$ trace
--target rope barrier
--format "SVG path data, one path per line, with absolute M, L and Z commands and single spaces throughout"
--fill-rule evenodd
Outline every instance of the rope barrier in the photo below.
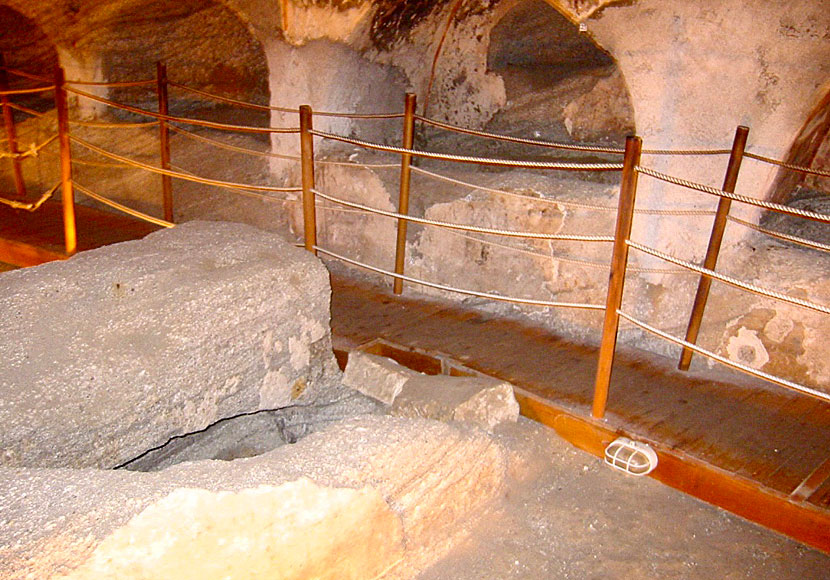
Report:
M 55 85 L 49 85 L 45 86 L 25 89 L 20 89 L 6 90 L 0 91 L 0 95 L 8 96 L 15 95 L 33 94 L 38 93 L 50 91 L 55 89 Z
M 803 238 L 773 231 L 729 215 L 726 218 L 731 221 L 772 237 L 788 241 L 807 247 L 821 251 L 830 252 L 830 245 L 817 242 Z
M 648 168 L 639 166 L 635 168 L 637 172 L 653 177 L 659 180 L 702 192 L 707 193 L 721 197 L 790 215 L 798 216 L 825 223 L 830 223 L 830 215 L 818 213 L 782 205 L 728 192 L 712 187 L 664 174 Z
M 612 154 L 624 154 L 625 149 L 598 145 L 582 145 L 516 137 L 483 131 L 464 128 L 421 116 L 415 115 L 416 119 L 427 124 L 455 132 L 486 138 L 517 143 L 566 150 Z M 676 150 L 660 149 L 644 149 L 641 154 L 662 155 L 684 155 L 688 156 L 699 155 L 723 155 L 731 153 L 731 149 Z
M 499 243 L 494 241 L 485 240 L 448 229 L 446 233 L 462 238 L 477 242 L 483 245 L 488 245 L 518 253 L 527 255 L 548 261 L 549 260 L 608 271 L 609 267 L 609 263 L 596 262 L 574 258 L 567 258 L 550 254 L 545 254 L 526 249 Z M 654 273 L 675 275 L 678 274 L 690 275 L 692 273 L 682 269 L 644 268 L 628 267 L 626 271 L 637 273 Z
M 93 121 L 69 120 L 70 124 L 84 127 L 108 129 L 122 129 L 143 128 L 157 126 L 161 122 L 157 121 L 130 123 L 112 123 Z
M 20 77 L 42 82 L 49 82 L 52 80 L 43 76 L 37 75 L 20 70 L 5 66 L 1 66 L 0 69 L 4 70 L 8 73 Z
M 439 153 L 382 145 L 319 131 L 310 131 L 313 135 L 346 143 L 369 149 L 433 159 L 498 166 L 581 171 L 617 171 L 622 170 L 623 164 L 600 163 L 578 163 L 523 161 L 486 158 Z
M 268 191 L 285 193 L 302 191 L 302 188 L 296 187 L 287 188 L 258 185 L 253 185 L 209 179 L 185 174 L 157 167 L 143 163 L 109 152 L 83 140 L 73 136 L 69 136 L 72 141 L 90 150 L 103 156 L 120 162 L 124 164 L 156 173 L 203 184 L 208 185 L 233 189 L 256 191 Z
M 222 188 L 237 194 L 263 200 L 278 203 L 301 203 L 301 200 L 297 199 L 280 198 L 264 194 L 251 191 L 246 191 L 233 188 Z M 179 166 L 172 166 L 175 170 L 187 175 L 194 177 L 198 177 L 195 174 Z
M 98 162 L 85 159 L 78 159 L 77 157 L 73 156 L 71 161 L 73 165 L 77 164 L 81 165 L 97 167 L 110 167 L 119 168 L 128 167 L 128 165 L 123 163 Z
M 73 182 L 74 188 L 91 198 L 110 207 L 137 218 L 162 227 L 171 228 L 175 226 L 174 224 L 133 209 L 95 193 L 74 181 Z
M 313 188 L 313 194 L 329 201 L 375 214 L 416 223 L 479 233 L 533 239 L 565 241 L 596 242 L 614 242 L 614 236 L 572 235 L 517 231 L 482 227 L 458 224 L 405 215 L 400 213 L 384 211 L 357 203 L 351 202 L 328 195 Z
M 788 169 L 804 173 L 826 177 L 830 177 L 830 170 L 823 170 L 810 168 L 789 163 L 749 152 L 744 152 L 744 156 L 763 162 L 779 166 Z
M 33 212 L 40 208 L 42 204 L 48 200 L 61 185 L 60 181 L 50 189 L 43 193 L 39 199 L 33 202 L 19 202 L 21 201 L 7 199 L 0 197 L 0 203 L 16 209 L 24 210 L 29 212 Z
M 524 199 L 528 199 L 548 204 L 579 209 L 613 212 L 617 212 L 617 207 L 581 203 L 572 201 L 530 196 L 500 189 L 491 188 L 456 179 L 426 170 L 416 166 L 412 166 L 411 171 L 442 181 L 489 193 Z M 634 213 L 654 215 L 664 215 L 687 216 L 695 215 L 712 216 L 717 212 L 706 210 L 658 210 L 636 209 Z
M 26 158 L 38 156 L 39 152 L 44 148 L 59 138 L 57 134 L 56 134 L 50 137 L 45 141 L 37 145 L 33 143 L 24 151 L 16 153 L 12 153 L 0 152 L 0 158 L 24 159 Z
M 818 398 L 830 403 L 830 396 L 826 393 L 787 380 L 721 356 L 684 340 L 671 335 L 618 310 L 617 312 L 620 317 L 637 326 L 668 341 L 692 350 L 699 354 L 746 373 L 766 380 L 792 390 Z
M 462 289 L 430 282 L 385 270 L 347 258 L 318 246 L 314 246 L 315 250 L 343 262 L 394 278 L 433 288 L 472 296 L 513 303 L 526 304 L 545 307 L 559 307 L 595 310 L 603 311 L 605 306 L 591 304 L 547 301 L 517 298 L 495 294 Z
M 14 103 L 9 102 L 5 104 L 13 109 L 17 110 L 24 113 L 37 118 L 41 118 L 55 115 L 53 111 L 42 113 L 30 108 Z
M 118 88 L 135 87 L 153 85 L 157 83 L 157 79 L 148 79 L 150 80 L 138 81 L 112 82 L 102 81 L 91 81 L 65 80 L 66 84 L 85 86 L 94 86 L 112 88 Z
M 217 129 L 252 133 L 273 134 L 271 133 L 290 134 L 294 134 L 299 133 L 299 128 L 267 128 L 227 124 L 209 121 L 166 115 L 123 104 L 107 99 L 79 90 L 71 88 L 67 88 L 67 90 L 81 96 L 107 105 L 115 108 L 165 121 L 201 126 Z
M 826 314 L 830 314 L 830 307 L 828 307 L 797 298 L 775 291 L 760 287 L 756 285 L 744 282 L 733 277 L 718 273 L 687 261 L 681 260 L 668 254 L 633 241 L 628 240 L 627 245 L 642 252 L 716 280 L 723 282 L 737 288 L 756 294 Z

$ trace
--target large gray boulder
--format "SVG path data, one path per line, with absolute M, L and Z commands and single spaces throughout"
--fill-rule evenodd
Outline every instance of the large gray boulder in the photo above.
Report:
M 317 259 L 275 235 L 242 224 L 193 222 L 149 235 L 145 239 L 81 253 L 70 260 L 0 274 L 0 465 L 51 467 L 115 467 L 172 438 L 204 428 L 222 418 L 263 409 L 272 409 L 337 397 L 340 376 L 331 349 L 329 323 L 330 286 L 327 271 Z

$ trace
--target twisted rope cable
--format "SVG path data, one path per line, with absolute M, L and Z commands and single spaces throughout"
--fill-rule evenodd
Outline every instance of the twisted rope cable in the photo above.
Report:
M 160 120 L 206 127 L 217 129 L 252 133 L 273 134 L 271 133 L 288 134 L 292 134 L 299 133 L 299 128 L 267 128 L 227 124 L 196 119 L 166 115 L 123 104 L 107 99 L 76 89 L 68 87 L 67 90 L 76 94 L 97 102 L 119 109 Z
M 311 189 L 314 194 L 329 201 L 371 213 L 388 217 L 421 224 L 472 232 L 521 238 L 566 241 L 597 242 L 614 242 L 613 236 L 599 236 L 552 234 L 518 231 L 480 227 L 453 223 L 416 217 L 378 209 L 361 204 L 340 199 L 323 193 L 315 189 Z
M 821 251 L 830 252 L 830 245 L 817 242 L 803 238 L 782 233 L 767 229 L 755 224 L 740 219 L 728 214 L 727 219 L 731 221 L 772 237 L 788 241 L 807 247 Z
M 661 173 L 645 167 L 638 166 L 634 169 L 640 173 L 653 177 L 659 180 L 702 192 L 767 209 L 786 214 L 801 217 L 825 223 L 830 223 L 830 215 L 800 209 L 760 200 L 750 197 L 732 193 L 719 189 Z
M 0 203 L 16 209 L 24 210 L 29 212 L 33 212 L 40 208 L 42 204 L 46 202 L 62 184 L 59 181 L 56 185 L 42 194 L 39 199 L 33 202 L 21 202 L 17 200 L 11 200 L 0 197 Z
M 0 69 L 5 70 L 7 73 L 24 78 L 26 78 L 42 82 L 50 82 L 51 80 L 49 78 L 9 67 L 7 66 L 2 66 Z
M 12 153 L 0 152 L 0 158 L 24 159 L 31 157 L 37 157 L 42 149 L 46 147 L 56 140 L 58 139 L 58 134 L 54 134 L 43 142 L 37 145 L 33 143 L 24 151 L 16 153 Z
M 737 288 L 756 294 L 826 314 L 830 314 L 830 307 L 817 304 L 803 299 L 792 297 L 782 293 L 739 280 L 733 277 L 715 272 L 687 261 L 682 260 L 668 254 L 633 241 L 627 240 L 627 245 L 642 252 L 716 280 L 723 282 Z
M 551 254 L 547 254 L 492 241 L 486 240 L 451 230 L 447 230 L 447 233 L 458 237 L 475 241 L 483 245 L 488 245 L 522 254 L 527 255 L 549 261 L 549 260 L 608 271 L 609 267 L 609 263 L 596 262 L 574 258 L 567 258 Z M 650 268 L 628 267 L 626 271 L 637 273 L 650 273 L 669 274 L 671 275 L 682 274 L 688 275 L 692 273 L 682 269 Z
M 80 159 L 73 156 L 72 161 L 71 159 L 73 165 L 77 164 L 82 165 L 96 167 L 110 167 L 119 168 L 128 167 L 128 164 L 122 163 L 98 162 L 86 159 Z
M 94 86 L 113 88 L 121 88 L 153 85 L 157 83 L 157 79 L 148 79 L 150 80 L 138 81 L 110 82 L 104 81 L 91 81 L 69 80 L 64 81 L 69 85 Z
M 175 224 L 149 215 L 116 202 L 98 194 L 79 184 L 73 180 L 73 184 L 74 188 L 91 198 L 97 201 L 122 212 L 147 222 L 167 228 L 173 228 Z
M 776 165 L 784 168 L 804 173 L 826 177 L 830 177 L 830 170 L 815 169 L 797 165 L 771 158 L 748 152 L 744 152 L 744 156 L 770 164 Z
M 830 403 L 830 394 L 781 378 L 724 357 L 660 330 L 621 311 L 617 311 L 620 317 L 637 326 L 668 341 L 689 349 L 709 358 L 736 369 L 795 391 L 815 397 Z
M 235 188 L 221 188 L 236 194 L 272 202 L 279 203 L 301 203 L 301 200 L 297 199 L 293 199 L 276 197 L 262 193 L 258 193 L 253 191 L 246 191 Z M 197 177 L 195 174 L 177 165 L 171 165 L 175 170 L 192 177 Z
M 13 89 L 0 91 L 0 95 L 8 96 L 15 95 L 32 94 L 50 91 L 55 89 L 55 85 L 47 85 L 49 86 L 44 86 L 25 89 Z
M 30 108 L 14 103 L 9 102 L 5 105 L 36 118 L 50 117 L 54 116 L 54 110 L 46 113 L 42 113 Z
M 490 193 L 523 199 L 528 199 L 548 204 L 579 209 L 612 212 L 616 212 L 618 207 L 582 203 L 578 202 L 540 197 L 534 197 L 514 192 L 482 186 L 429 171 L 413 165 L 411 171 L 442 181 Z M 634 209 L 635 213 L 654 215 L 695 216 L 701 215 L 706 216 L 714 216 L 716 212 L 708 210 L 662 210 Z
M 72 141 L 96 153 L 124 164 L 159 174 L 213 186 L 234 189 L 254 191 L 267 191 L 285 193 L 302 191 L 302 188 L 296 187 L 289 188 L 246 184 L 209 179 L 186 174 L 157 167 L 130 159 L 105 150 L 74 136 L 69 136 Z
M 546 307 L 559 307 L 595 310 L 604 310 L 604 306 L 591 304 L 547 301 L 517 298 L 495 294 L 462 289 L 426 281 L 381 269 L 343 256 L 315 245 L 314 249 L 324 254 L 349 264 L 394 278 L 437 289 L 468 295 L 500 301 Z
M 158 126 L 160 122 L 156 121 L 129 123 L 112 123 L 93 121 L 69 120 L 70 124 L 84 127 L 108 129 L 125 129 L 142 128 Z
M 562 170 L 587 171 L 617 171 L 622 170 L 624 164 L 598 163 L 578 163 L 507 160 L 438 153 L 383 145 L 314 130 L 310 132 L 314 135 L 342 142 L 369 149 L 433 159 L 499 166 Z

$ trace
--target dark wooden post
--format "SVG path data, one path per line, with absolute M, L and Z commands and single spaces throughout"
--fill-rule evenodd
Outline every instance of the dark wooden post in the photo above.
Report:
M 409 198 L 411 179 L 411 155 L 402 153 L 401 162 L 400 187 L 398 213 L 408 215 Z M 414 142 L 414 127 L 416 103 L 416 95 L 408 92 L 405 97 L 404 125 L 403 130 L 403 148 L 412 150 Z M 407 229 L 408 221 L 399 217 L 397 228 L 397 238 L 395 264 L 395 273 L 404 274 Z M 396 294 L 402 294 L 403 280 L 395 278 L 392 291 Z
M 65 251 L 67 255 L 75 254 L 77 247 L 74 196 L 72 180 L 71 149 L 69 130 L 69 116 L 64 71 L 58 67 L 55 73 L 55 98 L 57 115 L 60 152 L 60 167 L 62 194 L 62 203 L 65 245 Z
M 2 105 L 4 125 L 8 140 L 8 150 L 15 157 L 11 157 L 16 194 L 22 199 L 25 199 L 26 195 L 25 183 L 22 171 L 22 160 L 16 156 L 19 152 L 17 145 L 17 137 L 13 114 L 8 95 L 0 95 L 0 107 Z M 9 90 L 8 76 L 6 71 L 4 58 L 2 53 L 0 53 L 0 91 L 5 91 Z
M 315 247 L 317 243 L 316 226 L 316 208 L 315 195 L 313 191 L 315 187 L 314 168 L 313 136 L 311 132 L 313 128 L 313 115 L 311 107 L 306 104 L 299 107 L 300 123 L 300 136 L 303 210 L 304 232 L 304 241 L 305 249 L 317 255 Z
M 169 115 L 167 68 L 163 63 L 157 61 L 157 80 L 158 112 L 163 115 Z M 170 170 L 170 153 L 169 130 L 167 120 L 159 119 L 161 168 L 166 170 Z M 162 184 L 163 206 L 163 212 L 165 220 L 172 223 L 174 220 L 172 186 L 172 178 L 168 175 L 161 175 Z
M 731 200 L 726 198 L 720 198 L 717 209 L 704 262 L 703 267 L 710 270 L 714 270 L 717 264 L 718 258 L 731 205 Z M 739 126 L 736 131 L 729 161 L 724 181 L 723 190 L 733 194 L 735 189 L 748 135 L 749 128 L 745 126 Z M 696 343 L 711 285 L 711 278 L 701 275 L 689 321 L 685 339 L 689 343 Z M 681 370 L 688 370 L 694 350 L 684 346 L 678 367 Z
M 618 311 L 622 302 L 628 255 L 628 241 L 631 231 L 633 219 L 638 176 L 635 168 L 639 165 L 642 148 L 641 137 L 629 136 L 626 140 L 625 154 L 616 225 L 615 236 L 609 280 L 601 345 L 599 353 L 592 413 L 593 417 L 599 419 L 604 418 L 615 351 L 619 321 Z

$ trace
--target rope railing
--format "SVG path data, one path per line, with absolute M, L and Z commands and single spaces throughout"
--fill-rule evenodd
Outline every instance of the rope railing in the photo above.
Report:
M 40 82 L 49 82 L 52 80 L 44 76 L 38 75 L 17 69 L 11 67 L 5 66 L 0 66 L 0 70 L 3 70 L 12 75 L 33 80 Z
M 42 149 L 43 149 L 58 139 L 58 134 L 54 134 L 39 144 L 32 143 L 26 150 L 15 153 L 4 152 L 0 152 L 0 158 L 20 159 L 20 160 L 32 157 L 37 157 Z
M 830 245 L 783 233 L 774 231 L 735 217 L 730 215 L 726 218 L 730 221 L 764 234 L 782 240 L 787 241 L 813 249 L 821 251 L 830 252 Z
M 382 210 L 335 197 L 314 189 L 313 193 L 317 196 L 335 203 L 374 214 L 415 223 L 470 232 L 520 238 L 565 241 L 592 242 L 614 242 L 614 236 L 552 234 L 537 232 L 519 231 L 473 226 L 423 218 Z
M 628 239 L 627 245 L 632 248 L 689 270 L 754 294 L 781 301 L 797 306 L 830 315 L 830 307 L 818 304 L 761 287 L 750 283 L 744 282 L 736 278 L 707 269 L 690 262 L 682 260 L 671 255 Z
M 607 212 L 617 212 L 617 207 L 583 203 L 558 198 L 554 199 L 530 196 L 502 189 L 492 188 L 453 178 L 414 166 L 410 169 L 416 173 L 441 181 L 488 193 L 527 200 L 536 201 L 547 204 L 584 210 L 591 210 Z M 690 216 L 713 216 L 716 212 L 709 210 L 669 210 L 647 209 L 635 209 L 635 213 L 647 215 Z
M 255 185 L 204 178 L 165 169 L 137 161 L 128 158 L 105 150 L 75 136 L 70 136 L 71 141 L 105 157 L 118 161 L 126 165 L 146 170 L 158 174 L 212 186 L 251 191 L 264 191 L 286 193 L 303 191 L 298 187 L 279 187 L 260 185 Z
M 383 145 L 353 138 L 346 137 L 330 133 L 313 130 L 311 134 L 320 137 L 338 141 L 373 150 L 431 159 L 496 166 L 526 168 L 577 171 L 617 171 L 622 170 L 623 164 L 603 163 L 583 163 L 549 162 L 517 160 L 509 160 L 439 153 L 434 152 Z
M 300 199 L 292 199 L 280 197 L 276 197 L 267 194 L 254 191 L 248 191 L 237 188 L 222 187 L 220 188 L 233 192 L 233 193 L 274 203 L 300 203 Z M 196 174 L 177 165 L 173 165 L 170 167 L 181 173 L 193 177 L 198 177 Z
M 159 125 L 159 121 L 139 122 L 132 123 L 114 122 L 87 121 L 81 120 L 74 120 L 70 119 L 69 124 L 83 127 L 103 129 L 129 129 L 153 127 Z
M 55 85 L 47 85 L 49 86 L 33 87 L 35 88 L 16 89 L 0 90 L 0 96 L 10 96 L 19 95 L 34 94 L 51 91 L 55 89 Z
M 197 119 L 167 115 L 116 102 L 87 92 L 71 88 L 66 88 L 70 92 L 115 108 L 161 120 L 179 123 L 206 127 L 215 129 L 244 132 L 249 133 L 272 134 L 295 134 L 299 132 L 299 129 L 291 128 L 255 127 L 251 126 L 227 124 Z
M 73 182 L 73 187 L 90 198 L 124 213 L 153 224 L 168 228 L 173 228 L 175 224 L 149 215 L 114 201 L 98 194 L 74 181 Z
M 107 82 L 108 81 L 91 81 L 69 80 L 64 81 L 69 85 L 90 86 L 109 88 L 125 88 L 155 85 L 157 81 L 154 79 L 147 79 L 149 80 L 137 81 Z
M 0 204 L 2 204 L 17 209 L 33 212 L 40 208 L 60 187 L 62 183 L 58 182 L 55 186 L 45 192 L 34 202 L 24 202 L 17 200 L 8 199 L 0 197 Z
M 766 163 L 771 164 L 802 173 L 826 177 L 830 177 L 830 170 L 824 170 L 811 168 L 789 163 L 772 158 L 749 152 L 745 152 L 743 156 Z
M 43 113 L 27 107 L 14 103 L 9 102 L 5 104 L 13 109 L 34 117 L 39 118 L 50 117 L 54 115 L 54 112 L 49 112 Z
M 744 203 L 758 207 L 775 211 L 781 213 L 809 219 L 825 223 L 830 223 L 830 215 L 804 210 L 783 205 L 725 191 L 714 187 L 708 186 L 662 173 L 646 167 L 637 166 L 636 171 L 641 174 L 647 175 L 662 181 L 723 198 Z
M 733 368 L 792 390 L 818 398 L 826 402 L 830 402 L 830 394 L 781 378 L 717 354 L 665 332 L 637 319 L 618 309 L 619 316 L 638 327 L 664 339 Z
M 546 307 L 557 307 L 596 310 L 603 310 L 604 306 L 585 303 L 559 302 L 510 297 L 492 293 L 487 293 L 463 289 L 435 283 L 396 273 L 369 265 L 346 257 L 316 245 L 313 247 L 318 252 L 352 265 L 397 279 L 436 289 L 505 302 Z

